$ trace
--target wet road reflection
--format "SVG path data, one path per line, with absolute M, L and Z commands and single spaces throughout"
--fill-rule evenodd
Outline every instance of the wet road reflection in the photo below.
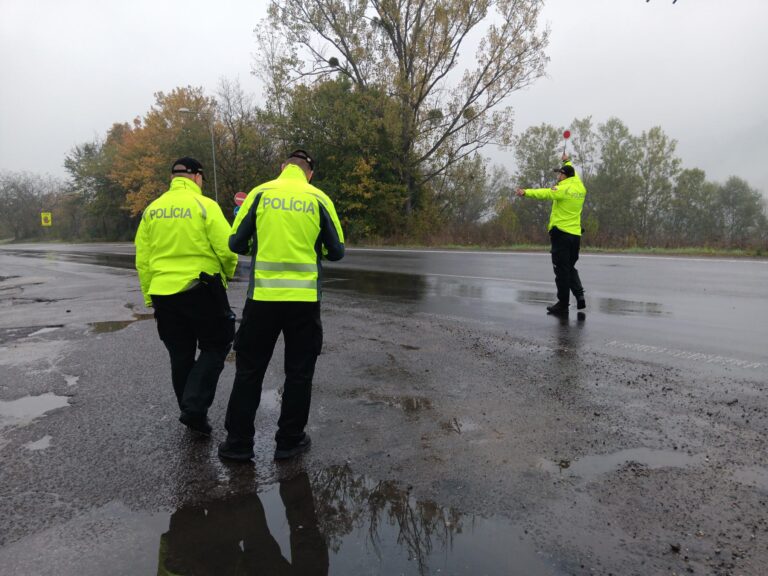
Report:
M 661 304 L 653 302 L 638 302 L 612 298 L 601 298 L 599 301 L 599 308 L 601 312 L 612 314 L 627 315 L 642 315 L 655 316 L 669 313 L 664 311 Z
M 503 278 L 461 276 L 462 269 L 456 270 L 457 274 L 430 274 L 406 273 L 327 266 L 324 270 L 323 284 L 326 289 L 400 301 L 422 301 L 430 297 L 499 303 L 551 304 L 555 291 L 539 291 L 516 288 Z M 18 249 L 5 249 L 4 253 L 17 256 L 67 261 L 126 269 L 134 269 L 134 254 L 69 251 L 63 250 L 42 251 Z M 600 311 L 608 314 L 657 316 L 668 314 L 659 303 L 634 301 L 612 298 L 598 298 L 594 300 Z M 237 270 L 235 281 L 248 282 L 250 264 L 244 259 Z M 407 254 L 399 257 L 409 259 Z M 449 303 L 445 308 L 452 308 Z
M 374 574 L 425 574 L 547 575 L 560 573 L 536 552 L 521 530 L 501 520 L 466 516 L 454 509 L 415 499 L 407 489 L 394 482 L 376 482 L 355 474 L 346 466 L 338 466 L 311 475 L 304 471 L 256 493 L 241 493 L 206 502 L 198 502 L 179 508 L 171 517 L 168 531 L 161 536 L 158 575 L 195 574 L 345 575 Z
M 423 276 L 407 274 L 338 268 L 324 271 L 324 287 L 336 291 L 350 291 L 368 296 L 385 297 L 400 300 L 420 300 L 425 297 L 427 289 L 427 278 Z
M 45 251 L 13 249 L 5 249 L 3 253 L 15 256 L 39 258 L 44 258 L 50 260 L 58 260 L 127 269 L 135 269 L 135 256 L 131 254 L 66 251 Z
M 687 358 L 717 358 L 719 365 L 758 369 L 764 366 L 765 325 L 754 321 L 765 308 L 765 280 L 768 269 L 764 262 L 677 258 L 636 257 L 615 255 L 587 255 L 584 260 L 584 275 L 590 278 L 586 314 L 591 316 L 590 329 L 580 340 L 585 348 L 617 342 L 623 355 L 659 360 L 655 345 L 667 355 L 681 360 L 674 363 L 690 366 Z M 541 336 L 541 326 L 551 323 L 543 307 L 556 299 L 550 270 L 541 264 L 541 254 L 445 251 L 352 249 L 342 263 L 328 263 L 322 272 L 325 293 L 406 305 L 406 311 L 474 321 L 514 330 L 515 336 L 536 340 Z M 42 258 L 108 266 L 107 273 L 123 275 L 133 268 L 133 246 L 127 245 L 73 245 L 2 248 L 2 255 Z M 50 303 L 42 294 L 23 299 L 24 288 L 12 276 L 1 276 L 0 305 L 8 306 Z M 232 285 L 242 289 L 249 277 L 249 262 L 243 258 Z M 12 333 L 0 328 L 0 342 L 22 335 L 15 326 Z M 98 329 L 115 330 L 123 326 L 105 325 Z

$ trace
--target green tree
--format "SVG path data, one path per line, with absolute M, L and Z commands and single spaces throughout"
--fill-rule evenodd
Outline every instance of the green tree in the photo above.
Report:
M 611 246 L 631 246 L 637 243 L 634 218 L 632 209 L 642 184 L 638 167 L 641 156 L 635 139 L 624 124 L 618 118 L 610 118 L 606 123 L 598 126 L 598 140 L 600 144 L 600 159 L 595 176 L 590 179 L 585 205 L 597 222 L 596 229 L 598 243 Z
M 674 181 L 680 170 L 681 161 L 675 155 L 676 141 L 667 137 L 660 127 L 653 127 L 635 140 L 639 157 L 638 168 L 640 179 L 639 193 L 634 202 L 634 219 L 637 236 L 640 243 L 647 246 L 657 241 L 664 224 L 664 220 L 670 212 Z
M 497 196 L 501 191 L 493 185 L 488 161 L 478 154 L 474 154 L 451 166 L 448 170 L 432 181 L 431 186 L 433 198 L 437 205 L 441 220 L 452 226 L 467 226 L 476 224 L 488 216 L 498 200 Z
M 548 124 L 543 124 L 529 128 L 513 140 L 516 169 L 513 179 L 522 188 L 547 188 L 553 186 L 557 181 L 553 170 L 561 164 L 562 144 L 562 130 Z M 525 241 L 545 242 L 547 237 L 547 226 L 552 203 L 515 198 L 514 203 L 514 211 L 517 216 L 518 228 Z
M 766 228 L 766 216 L 763 210 L 763 199 L 760 193 L 749 186 L 747 182 L 737 177 L 730 177 L 725 184 L 719 187 L 715 206 L 717 217 L 716 225 L 722 242 L 725 247 L 744 247 L 751 243 L 757 243 L 763 235 Z
M 0 177 L 0 227 L 3 231 L 3 235 L 10 234 L 14 240 L 26 240 L 38 237 L 54 235 L 55 231 L 43 230 L 41 223 L 41 211 L 52 212 L 54 225 L 58 227 L 58 216 L 54 209 L 58 203 L 58 197 L 63 193 L 64 185 L 57 179 L 24 172 L 1 172 Z
M 543 75 L 546 58 L 543 51 L 548 41 L 548 31 L 538 31 L 538 19 L 542 4 L 539 0 L 271 0 L 268 23 L 273 40 L 262 44 L 261 56 L 263 63 L 258 69 L 267 73 L 267 85 L 280 92 L 290 81 L 340 75 L 361 90 L 376 89 L 392 97 L 397 104 L 399 134 L 396 169 L 399 181 L 407 187 L 407 209 L 418 208 L 424 184 L 490 142 L 509 144 L 513 119 L 508 110 L 499 110 L 506 97 Z M 479 41 L 472 67 L 458 71 L 459 55 L 466 38 L 482 25 L 486 31 Z
M 717 216 L 715 208 L 718 190 L 718 186 L 706 181 L 705 171 L 699 169 L 687 169 L 681 171 L 677 178 L 669 208 L 669 213 L 666 222 L 666 244 L 674 246 L 704 246 L 709 244 L 715 239 L 716 221 Z
M 574 119 L 570 126 L 571 137 L 565 147 L 568 154 L 576 167 L 580 177 L 589 191 L 589 184 L 598 169 L 598 164 L 600 157 L 600 144 L 597 133 L 593 125 L 591 115 L 582 119 Z
M 278 124 L 279 139 L 290 144 L 285 148 L 305 147 L 313 154 L 317 162 L 314 182 L 333 198 L 343 223 L 351 238 L 362 238 L 372 236 L 388 236 L 402 224 L 399 216 L 406 200 L 405 187 L 399 182 L 396 171 L 396 111 L 391 98 L 374 89 L 364 91 L 356 90 L 348 80 L 340 79 L 321 82 L 312 86 L 300 85 L 293 88 L 286 106 L 286 119 Z
M 112 175 L 115 158 L 126 134 L 130 132 L 130 127 L 126 124 L 114 124 L 103 141 L 96 141 L 76 146 L 65 159 L 64 165 L 70 176 L 69 194 L 65 202 L 67 217 L 69 224 L 68 233 L 77 238 L 112 240 L 124 240 L 132 238 L 136 224 L 126 206 L 126 190 Z

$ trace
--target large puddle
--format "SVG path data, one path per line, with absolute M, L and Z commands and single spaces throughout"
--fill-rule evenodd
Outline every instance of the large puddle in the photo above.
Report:
M 215 487 L 216 491 L 230 490 L 230 494 L 184 503 L 173 512 L 134 510 L 117 500 L 0 549 L 0 564 L 15 574 L 55 574 L 59 576 L 92 576 L 104 574 L 156 574 L 160 576 L 194 575 L 211 576 L 241 574 L 315 576 L 403 575 L 408 576 L 444 575 L 461 576 L 563 576 L 574 572 L 538 550 L 523 529 L 500 517 L 484 518 L 414 497 L 407 488 L 393 481 L 375 481 L 352 472 L 346 464 L 310 473 L 299 469 L 276 484 L 255 484 L 252 467 L 226 465 L 230 485 Z
M 553 562 L 538 554 L 522 530 L 501 519 L 477 517 L 412 497 L 408 490 L 393 482 L 376 482 L 353 474 L 346 466 L 330 468 L 311 477 L 303 471 L 294 477 L 256 492 L 182 506 L 171 515 L 168 530 L 160 537 L 158 574 L 246 574 L 357 575 L 364 574 L 401 575 L 548 575 L 561 574 Z
M 61 396 L 51 393 L 45 393 L 38 396 L 27 396 L 11 401 L 0 401 L 0 428 L 11 426 L 18 426 L 27 424 L 53 410 L 67 406 L 69 406 L 69 397 L 65 396 Z

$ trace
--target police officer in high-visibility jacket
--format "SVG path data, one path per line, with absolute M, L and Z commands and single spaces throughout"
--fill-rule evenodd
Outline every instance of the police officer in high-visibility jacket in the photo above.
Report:
M 339 261 L 345 253 L 343 232 L 333 203 L 325 193 L 310 184 L 315 162 L 305 150 L 295 150 L 283 163 L 280 176 L 253 189 L 242 205 L 233 225 L 229 245 L 234 252 L 252 255 L 252 271 L 241 323 L 235 338 L 236 373 L 225 420 L 227 439 L 219 445 L 218 453 L 222 458 L 245 461 L 253 458 L 254 420 L 260 400 L 264 375 L 281 331 L 285 342 L 285 380 L 274 455 L 275 460 L 287 459 L 308 450 L 311 438 L 303 431 L 308 420 L 315 363 L 321 349 L 323 337 L 320 310 L 321 257 Z
M 179 420 L 192 430 L 207 435 L 212 431 L 206 413 L 213 401 L 218 380 L 234 336 L 234 317 L 226 297 L 226 280 L 233 276 L 239 258 L 228 247 L 230 228 L 218 204 L 213 200 L 202 195 L 203 167 L 195 158 L 183 157 L 172 164 L 170 188 L 144 210 L 135 240 L 137 269 L 145 304 L 153 308 L 159 335 L 170 355 L 172 383 L 181 412 Z M 196 360 L 197 347 L 201 352 Z
M 548 314 L 563 316 L 568 314 L 571 291 L 577 302 L 577 309 L 581 310 L 585 308 L 584 290 L 575 264 L 579 258 L 580 242 L 582 233 L 581 216 L 586 193 L 586 189 L 575 170 L 567 155 L 563 154 L 561 167 L 555 170 L 558 174 L 558 183 L 551 188 L 535 189 L 517 189 L 515 195 L 553 201 L 548 227 L 551 243 L 551 257 L 554 270 L 557 290 L 557 303 L 547 307 Z

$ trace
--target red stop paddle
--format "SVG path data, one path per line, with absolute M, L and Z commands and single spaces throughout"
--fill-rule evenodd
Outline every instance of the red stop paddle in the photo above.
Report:
M 563 155 L 565 154 L 566 150 L 567 141 L 570 137 L 571 136 L 571 132 L 569 130 L 565 130 L 563 133 L 564 142 Z

